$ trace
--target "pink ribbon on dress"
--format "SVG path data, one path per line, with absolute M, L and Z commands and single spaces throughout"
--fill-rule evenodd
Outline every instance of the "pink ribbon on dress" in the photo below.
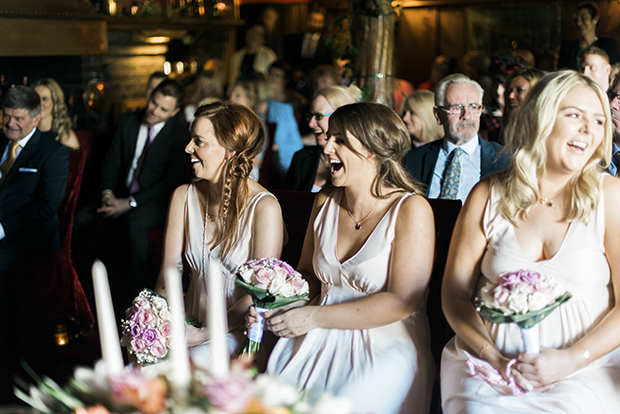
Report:
M 497 370 L 485 361 L 480 360 L 471 356 L 470 354 L 466 352 L 468 356 L 467 363 L 469 370 L 470 376 L 480 378 L 487 382 L 499 390 L 507 395 L 514 395 L 521 396 L 525 395 L 525 390 L 517 384 L 511 373 L 512 366 L 517 362 L 516 358 L 512 359 L 506 366 L 506 375 L 509 379 L 508 383 Z

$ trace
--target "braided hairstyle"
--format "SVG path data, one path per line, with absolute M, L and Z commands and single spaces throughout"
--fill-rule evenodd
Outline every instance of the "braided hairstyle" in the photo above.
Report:
M 224 178 L 222 184 L 222 191 L 223 199 L 218 212 L 222 222 L 222 231 L 215 237 L 214 246 L 222 245 L 220 257 L 224 258 L 235 244 L 238 237 L 239 217 L 247 205 L 249 188 L 248 183 L 249 176 L 253 166 L 252 161 L 260 152 L 263 147 L 265 140 L 264 132 L 259 118 L 246 106 L 226 101 L 200 106 L 195 113 L 195 120 L 205 116 L 212 122 L 215 135 L 218 141 L 226 150 L 235 153 L 227 161 L 224 172 Z

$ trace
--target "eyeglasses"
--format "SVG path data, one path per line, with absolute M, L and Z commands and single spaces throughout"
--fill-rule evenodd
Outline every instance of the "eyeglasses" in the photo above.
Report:
M 610 104 L 614 99 L 618 99 L 620 102 L 620 94 L 618 94 L 610 90 L 607 93 L 609 100 Z
M 316 120 L 316 121 L 320 121 L 325 117 L 329 116 L 333 114 L 333 112 L 329 113 L 320 113 L 316 112 L 318 113 L 310 113 L 306 114 L 306 119 L 309 123 L 314 117 Z
M 467 105 L 459 104 L 452 105 L 448 106 L 437 106 L 451 115 L 458 115 L 462 114 L 466 107 L 470 114 L 474 115 L 479 114 L 483 106 L 479 104 L 472 103 Z

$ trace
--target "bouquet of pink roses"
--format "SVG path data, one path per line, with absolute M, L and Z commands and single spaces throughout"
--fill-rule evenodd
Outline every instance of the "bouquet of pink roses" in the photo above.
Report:
M 275 309 L 300 300 L 308 300 L 309 289 L 308 284 L 297 271 L 285 262 L 274 258 L 262 258 L 247 261 L 237 269 L 237 280 L 234 282 L 251 296 L 259 317 L 259 322 L 254 324 L 248 333 L 248 337 L 241 351 L 241 355 L 254 354 L 258 352 L 262 338 L 264 321 L 261 314 L 270 309 Z
M 475 300 L 476 307 L 481 317 L 493 323 L 516 323 L 520 328 L 525 347 L 525 351 L 529 353 L 540 353 L 540 347 L 538 337 L 534 335 L 534 330 L 529 330 L 546 317 L 561 304 L 571 297 L 570 293 L 564 291 L 556 281 L 549 277 L 532 271 L 524 270 L 519 270 L 514 272 L 506 272 L 499 275 L 494 283 L 489 283 L 481 289 L 480 293 Z
M 121 320 L 122 334 L 121 345 L 126 347 L 130 354 L 134 355 L 140 364 L 149 363 L 155 363 L 166 356 L 170 347 L 171 325 L 171 317 L 166 299 L 153 291 L 145 289 L 134 299 L 131 307 L 126 310 L 126 319 Z

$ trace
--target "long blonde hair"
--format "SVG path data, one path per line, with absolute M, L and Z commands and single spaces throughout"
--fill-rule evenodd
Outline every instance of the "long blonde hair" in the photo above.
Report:
M 444 130 L 442 126 L 438 124 L 433 112 L 435 95 L 432 91 L 426 90 L 418 90 L 407 96 L 401 105 L 400 114 L 403 119 L 407 111 L 418 116 L 423 124 L 422 136 L 416 137 L 422 144 L 437 140 L 444 136 Z
M 530 208 L 541 199 L 539 182 L 545 173 L 547 157 L 546 142 L 554 126 L 560 103 L 570 91 L 579 86 L 588 87 L 597 94 L 605 114 L 604 133 L 603 140 L 581 171 L 573 176 L 570 183 L 569 199 L 570 203 L 565 220 L 570 221 L 581 221 L 587 224 L 591 214 L 597 208 L 602 189 L 598 176 L 604 166 L 606 169 L 610 162 L 612 141 L 611 120 L 609 105 L 606 95 L 597 82 L 590 77 L 571 70 L 565 70 L 545 75 L 530 91 L 506 129 L 507 147 L 504 149 L 512 155 L 508 168 L 494 177 L 493 183 L 500 186 L 502 195 L 498 207 L 501 215 L 515 225 L 517 217 L 526 217 Z
M 260 152 L 264 144 L 265 138 L 261 123 L 257 115 L 250 109 L 243 105 L 227 101 L 214 103 L 199 107 L 195 114 L 195 122 L 202 117 L 206 117 L 212 122 L 215 136 L 219 143 L 228 151 L 235 151 L 234 155 L 227 160 L 222 185 L 223 199 L 219 209 L 219 216 L 222 221 L 222 231 L 215 238 L 213 246 L 221 245 L 221 257 L 225 258 L 237 241 L 239 225 L 239 219 L 248 202 L 248 195 L 249 191 L 248 180 L 252 167 L 252 161 Z
M 58 141 L 62 141 L 62 138 L 68 137 L 73 128 L 73 124 L 68 112 L 67 106 L 65 102 L 65 97 L 61 87 L 53 78 L 43 78 L 33 83 L 32 87 L 33 89 L 39 86 L 45 87 L 49 90 L 53 107 L 52 108 L 52 132 L 57 142 Z

